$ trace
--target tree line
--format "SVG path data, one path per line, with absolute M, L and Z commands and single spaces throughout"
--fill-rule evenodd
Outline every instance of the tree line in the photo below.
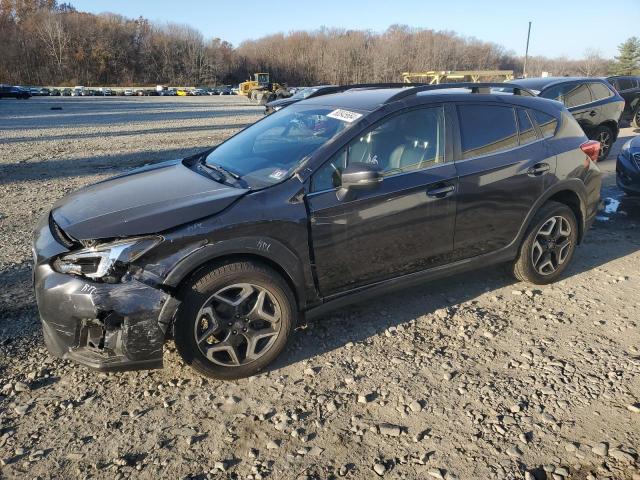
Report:
M 494 43 L 463 37 L 451 31 L 439 31 L 395 25 L 380 33 L 370 31 L 327 28 L 270 35 L 259 39 L 246 41 L 236 47 L 219 38 L 207 39 L 197 30 L 185 25 L 155 24 L 144 18 L 133 19 L 110 13 L 96 15 L 78 11 L 72 5 L 52 0 L 0 0 L 0 83 L 43 85 L 210 85 L 236 83 L 250 77 L 253 72 L 270 72 L 272 80 L 293 85 L 330 84 L 401 81 L 401 71 L 503 69 L 522 72 L 524 59 Z M 605 75 L 611 72 L 630 73 L 638 69 L 640 42 L 634 37 L 620 47 L 621 56 L 614 60 L 602 58 L 597 52 L 587 51 L 583 59 L 530 57 L 527 66 L 528 76 L 537 76 L 546 71 L 556 75 Z

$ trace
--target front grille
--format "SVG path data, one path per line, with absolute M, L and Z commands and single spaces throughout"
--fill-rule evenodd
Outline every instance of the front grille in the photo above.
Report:
M 640 169 L 640 153 L 634 153 L 632 156 L 635 162 L 637 167 Z
M 76 241 L 62 230 L 58 224 L 56 223 L 51 214 L 49 216 L 49 224 L 51 232 L 56 241 L 61 244 L 68 248 L 71 248 L 78 245 L 77 241 Z

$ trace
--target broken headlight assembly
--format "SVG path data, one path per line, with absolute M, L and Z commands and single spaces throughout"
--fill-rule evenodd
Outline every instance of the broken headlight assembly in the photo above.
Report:
M 162 238 L 156 236 L 152 237 L 141 237 L 106 243 L 86 248 L 59 256 L 52 264 L 54 270 L 60 273 L 77 275 L 110 283 L 118 282 L 126 272 L 130 264 L 152 248 L 161 242 Z

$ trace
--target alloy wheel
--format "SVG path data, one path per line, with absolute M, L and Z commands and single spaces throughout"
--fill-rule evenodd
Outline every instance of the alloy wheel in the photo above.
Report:
M 639 108 L 637 109 L 636 110 L 633 119 L 633 124 L 634 122 L 637 127 L 640 127 L 640 108 Z
M 611 134 L 607 131 L 601 131 L 597 136 L 596 140 L 600 142 L 601 146 L 600 151 L 600 159 L 603 160 L 607 158 L 609 151 L 611 147 Z
M 532 260 L 534 268 L 540 275 L 549 275 L 555 272 L 566 260 L 571 252 L 573 245 L 571 238 L 571 224 L 564 216 L 553 216 L 546 221 L 540 228 L 537 233 L 532 248 Z
M 280 332 L 282 310 L 275 296 L 264 287 L 249 283 L 238 283 L 218 289 L 199 309 L 194 332 L 196 344 L 201 352 L 212 362 L 227 367 L 235 367 L 253 362 L 270 350 L 278 337 Z

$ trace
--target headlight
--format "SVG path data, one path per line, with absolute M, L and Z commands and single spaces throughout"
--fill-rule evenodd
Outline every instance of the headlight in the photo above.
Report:
M 124 274 L 129 263 L 134 261 L 162 241 L 160 237 L 140 237 L 100 245 L 80 250 L 58 257 L 53 263 L 53 268 L 60 273 L 78 275 L 94 279 L 106 277 L 117 280 Z
M 630 151 L 631 143 L 632 139 L 629 139 L 622 147 L 621 152 L 622 156 L 626 158 L 630 158 Z

